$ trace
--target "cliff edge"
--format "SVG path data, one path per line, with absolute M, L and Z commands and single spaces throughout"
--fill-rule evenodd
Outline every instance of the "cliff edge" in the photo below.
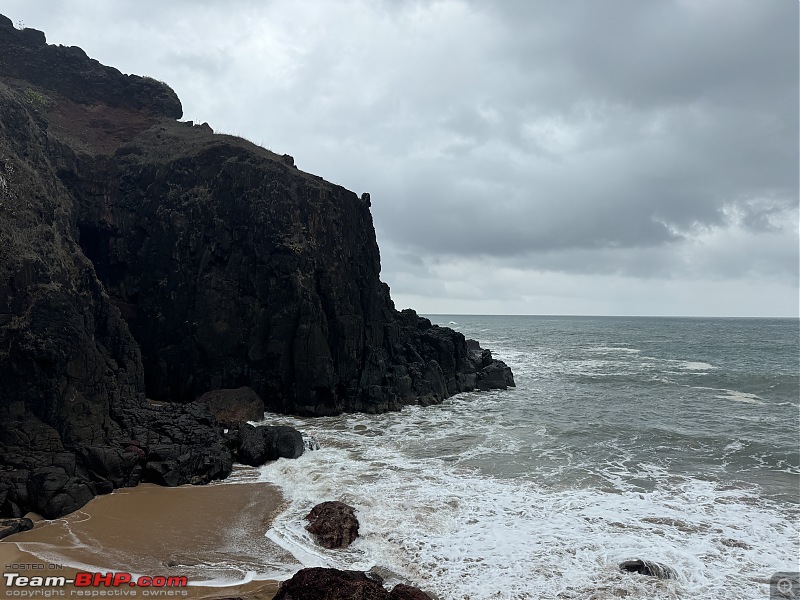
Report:
M 459 392 L 513 386 L 511 370 L 458 332 L 436 326 L 409 310 L 396 312 L 386 285 L 379 281 L 380 261 L 368 199 L 295 168 L 292 157 L 280 156 L 238 138 L 215 134 L 209 126 L 180 122 L 181 102 L 167 85 L 145 77 L 125 75 L 90 58 L 78 48 L 47 45 L 43 32 L 17 29 L 0 14 L 0 466 L 0 516 L 19 516 L 32 509 L 51 518 L 76 509 L 96 494 L 147 480 L 163 484 L 200 483 L 227 476 L 233 459 L 218 423 L 195 399 L 209 390 L 250 386 L 272 411 L 324 416 L 345 411 L 384 412 L 412 403 L 433 404 Z

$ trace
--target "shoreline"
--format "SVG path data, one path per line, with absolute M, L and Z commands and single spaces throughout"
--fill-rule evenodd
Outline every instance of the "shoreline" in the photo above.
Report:
M 112 494 L 97 497 L 81 509 L 60 519 L 37 521 L 33 529 L 0 540 L 0 562 L 4 574 L 18 573 L 20 577 L 62 577 L 72 580 L 78 572 L 109 573 L 131 573 L 134 582 L 139 576 L 155 578 L 159 576 L 186 578 L 188 587 L 173 587 L 78 587 L 68 584 L 34 589 L 7 584 L 7 577 L 0 578 L 0 598 L 69 597 L 113 595 L 135 597 L 151 596 L 208 599 L 236 596 L 256 600 L 272 600 L 281 582 L 301 567 L 293 557 L 264 536 L 274 518 L 286 504 L 277 487 L 261 482 L 243 482 L 169 488 L 148 484 L 115 490 Z

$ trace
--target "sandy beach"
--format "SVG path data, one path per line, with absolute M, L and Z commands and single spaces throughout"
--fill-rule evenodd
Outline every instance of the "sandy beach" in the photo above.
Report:
M 18 573 L 22 576 L 63 576 L 69 580 L 78 572 L 130 572 L 134 577 L 187 577 L 188 587 L 171 588 L 171 597 L 202 598 L 242 596 L 256 600 L 271 600 L 277 590 L 277 579 L 295 567 L 295 559 L 263 536 L 274 516 L 281 508 L 283 500 L 278 490 L 267 484 L 253 482 L 167 488 L 145 484 L 94 499 L 82 509 L 61 519 L 37 522 L 33 530 L 0 540 L 0 560 L 4 573 Z M 106 591 L 130 592 L 129 597 L 166 596 L 167 588 L 118 587 L 80 588 L 69 585 L 48 589 L 65 591 L 51 596 L 78 596 L 77 592 Z M 7 586 L 5 576 L 0 582 L 0 598 L 32 597 L 33 588 Z

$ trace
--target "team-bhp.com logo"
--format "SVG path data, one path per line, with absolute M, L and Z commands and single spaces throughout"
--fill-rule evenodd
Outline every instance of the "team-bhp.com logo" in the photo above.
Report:
M 5 597 L 30 598 L 47 598 L 55 596 L 80 596 L 84 597 L 123 596 L 138 596 L 137 590 L 144 596 L 166 597 L 187 596 L 188 592 L 182 589 L 188 587 L 188 579 L 184 576 L 136 576 L 128 572 L 116 572 L 100 573 L 78 572 L 74 577 L 23 574 L 16 572 L 5 572 L 2 577 L 6 587 Z

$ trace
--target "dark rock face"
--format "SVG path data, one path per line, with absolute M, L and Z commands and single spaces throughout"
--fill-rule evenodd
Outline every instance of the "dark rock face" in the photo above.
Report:
M 47 45 L 44 33 L 33 29 L 17 30 L 6 16 L 0 15 L 0 45 L 3 49 L 0 59 L 0 75 L 43 86 L 79 103 L 88 104 L 99 102 L 113 107 L 124 106 L 154 115 L 175 118 L 182 117 L 182 106 L 175 92 L 165 84 L 150 78 L 133 75 L 124 75 L 116 69 L 103 65 L 87 56 L 83 50 L 77 47 Z
M 652 576 L 661 579 L 675 579 L 677 575 L 674 569 L 663 564 L 647 560 L 637 559 L 622 562 L 619 566 L 622 571 L 641 574 L 642 575 Z
M 347 571 L 324 568 L 307 568 L 299 571 L 290 579 L 282 583 L 274 600 L 430 600 L 430 596 L 415 588 L 401 584 L 389 592 L 384 588 L 379 577 L 357 571 Z
M 146 480 L 166 485 L 206 482 L 229 474 L 235 456 L 253 462 L 273 456 L 297 456 L 303 449 L 298 432 L 236 428 L 236 436 L 227 438 L 208 407 L 222 414 L 225 403 L 193 401 L 207 392 L 250 387 L 271 411 L 323 415 L 347 411 L 383 412 L 412 403 L 433 404 L 457 392 L 513 386 L 511 370 L 456 332 L 433 325 L 412 311 L 397 312 L 380 277 L 379 254 L 368 204 L 351 192 L 296 169 L 292 161 L 239 139 L 213 133 L 210 126 L 174 122 L 182 114 L 179 100 L 167 85 L 146 78 L 124 75 L 87 57 L 80 49 L 47 45 L 41 31 L 17 29 L 0 15 L 0 466 L 0 516 L 19 517 L 32 510 L 53 517 L 76 509 L 93 496 Z M 169 404 L 154 407 L 145 396 Z
M 379 281 L 380 262 L 369 208 L 352 193 L 288 166 L 282 158 L 239 139 L 213 135 L 182 124 L 165 122 L 140 134 L 110 157 L 77 163 L 66 180 L 79 204 L 80 243 L 112 301 L 120 310 L 141 350 L 147 395 L 157 400 L 187 402 L 210 390 L 248 385 L 264 400 L 267 410 L 324 416 L 345 411 L 384 412 L 411 403 L 434 404 L 457 392 L 504 387 L 514 383 L 509 368 L 468 349 L 462 334 L 435 326 L 412 311 L 395 312 L 387 286 Z
M 207 392 L 197 399 L 197 403 L 207 406 L 217 421 L 224 427 L 233 427 L 241 421 L 261 421 L 264 417 L 265 409 L 263 401 L 251 388 L 245 386 L 237 389 L 216 390 Z
M 358 536 L 359 523 L 356 517 L 354 508 L 344 503 L 337 501 L 327 501 L 315 506 L 305 518 L 311 522 L 305 528 L 316 537 L 318 543 L 324 547 L 331 549 L 348 547 Z

